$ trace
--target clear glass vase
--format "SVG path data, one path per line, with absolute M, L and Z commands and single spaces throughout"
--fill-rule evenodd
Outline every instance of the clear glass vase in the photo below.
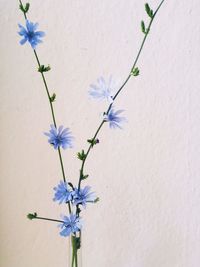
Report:
M 82 246 L 81 233 L 77 234 L 79 235 L 71 235 L 70 238 L 70 242 L 69 246 L 70 252 L 69 263 L 69 267 L 82 267 Z

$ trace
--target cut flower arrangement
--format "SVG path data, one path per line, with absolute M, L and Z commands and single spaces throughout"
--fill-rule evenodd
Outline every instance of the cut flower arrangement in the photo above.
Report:
M 45 34 L 44 32 L 38 30 L 38 23 L 34 23 L 29 20 L 28 15 L 30 8 L 30 3 L 23 4 L 21 0 L 19 0 L 19 6 L 24 16 L 25 22 L 17 25 L 19 26 L 19 30 L 18 34 L 21 36 L 20 43 L 22 45 L 29 43 L 34 54 L 39 72 L 43 82 L 49 104 L 52 117 L 52 123 L 50 123 L 50 129 L 43 134 L 47 136 L 48 142 L 58 154 L 63 179 L 57 183 L 53 190 L 54 194 L 53 200 L 59 204 L 66 205 L 68 210 L 68 214 L 62 216 L 58 219 L 42 217 L 35 212 L 27 215 L 28 219 L 33 220 L 46 220 L 52 222 L 58 223 L 59 227 L 59 232 L 62 237 L 67 237 L 71 239 L 71 248 L 70 267 L 80 267 L 81 262 L 78 257 L 82 244 L 81 232 L 83 227 L 83 220 L 82 215 L 85 208 L 91 203 L 96 203 L 100 200 L 89 185 L 84 185 L 89 178 L 89 176 L 85 171 L 85 163 L 90 153 L 94 147 L 100 143 L 98 135 L 104 124 L 108 124 L 111 129 L 121 129 L 124 122 L 126 122 L 126 118 L 123 115 L 123 110 L 114 108 L 114 102 L 131 78 L 135 78 L 141 73 L 137 65 L 139 59 L 145 43 L 150 32 L 153 21 L 164 1 L 161 1 L 157 8 L 153 10 L 147 2 L 145 5 L 145 10 L 148 21 L 148 24 L 141 20 L 141 30 L 143 37 L 140 47 L 129 73 L 127 77 L 120 87 L 116 89 L 112 76 L 107 81 L 102 77 L 98 78 L 96 84 L 91 84 L 88 92 L 91 98 L 98 100 L 108 101 L 108 109 L 103 113 L 101 122 L 97 129 L 94 133 L 93 137 L 87 140 L 88 146 L 87 150 L 82 150 L 76 154 L 81 163 L 80 168 L 79 176 L 77 181 L 77 185 L 72 184 L 66 176 L 63 161 L 62 149 L 63 150 L 73 147 L 74 139 L 70 129 L 63 126 L 58 126 L 56 120 L 54 109 L 54 102 L 56 99 L 56 93 L 51 93 L 47 83 L 45 73 L 51 70 L 50 65 L 46 66 L 40 63 L 40 59 L 36 50 L 41 43 Z

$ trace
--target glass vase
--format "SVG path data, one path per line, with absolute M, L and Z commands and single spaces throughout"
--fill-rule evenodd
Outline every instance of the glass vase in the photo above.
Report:
M 70 267 L 82 267 L 82 246 L 81 233 L 78 234 L 80 235 L 71 235 L 70 238 L 70 245 L 69 243 L 70 249 L 69 266 Z

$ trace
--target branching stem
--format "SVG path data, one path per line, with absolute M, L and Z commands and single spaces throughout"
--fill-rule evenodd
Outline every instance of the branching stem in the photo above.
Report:
M 149 35 L 150 30 L 153 22 L 157 13 L 161 7 L 165 0 L 162 0 L 161 2 L 155 11 L 153 17 L 151 18 L 147 28 L 148 30 L 146 34 L 145 34 L 141 44 L 140 47 L 130 71 L 127 77 L 122 85 L 118 90 L 114 96 L 113 99 L 113 101 L 109 106 L 106 112 L 107 116 L 112 107 L 114 102 L 120 93 L 127 83 L 131 77 L 131 71 L 134 70 L 139 59 L 145 43 L 148 35 Z M 86 153 L 86 157 L 85 158 L 82 162 L 79 179 L 78 189 L 80 190 L 82 179 L 83 176 L 85 163 L 87 159 L 89 154 L 92 147 L 92 144 L 90 144 Z M 97 130 L 94 135 L 93 140 L 96 138 L 102 127 L 105 121 L 106 120 L 102 120 L 102 121 L 97 129 Z M 77 209 L 78 211 L 78 207 L 77 205 Z

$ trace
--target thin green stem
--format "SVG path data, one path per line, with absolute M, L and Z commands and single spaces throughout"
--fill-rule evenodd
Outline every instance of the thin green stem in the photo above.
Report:
M 42 71 L 41 73 L 42 79 L 45 87 L 49 102 L 51 110 L 52 117 L 55 128 L 57 128 L 56 120 L 55 118 L 55 114 L 52 102 L 51 103 L 51 98 L 48 87 L 45 76 L 44 75 Z M 62 172 L 64 182 L 66 182 L 66 180 L 64 168 L 61 152 L 60 147 L 58 149 L 59 158 Z M 36 50 L 34 50 L 34 54 L 36 58 L 38 65 L 39 68 L 41 66 Z
M 131 76 L 131 71 L 135 68 L 142 51 L 145 43 L 153 22 L 157 13 L 161 7 L 165 0 L 162 0 L 161 2 L 154 13 L 154 14 L 149 23 L 147 28 L 148 30 L 143 39 L 138 52 L 135 59 L 130 71 L 127 77 L 122 85 L 116 93 L 113 98 L 113 103 L 110 104 L 106 112 L 106 114 L 108 114 L 114 102 L 118 96 L 129 80 L 132 75 Z M 80 190 L 81 185 L 82 177 L 84 170 L 85 163 L 88 157 L 90 151 L 92 147 L 92 144 L 90 144 L 86 153 L 85 159 L 82 161 L 81 170 L 80 168 L 79 184 L 78 189 Z M 97 136 L 105 121 L 103 120 L 100 124 L 93 138 L 95 139 Z M 77 207 L 77 214 L 78 212 L 78 205 Z
M 74 267 L 78 267 L 78 256 L 77 254 L 78 252 L 76 240 L 72 235 L 71 239 L 72 245 L 72 265 L 70 266 Z M 74 264 L 75 262 L 75 266 Z
M 78 267 L 78 260 L 77 253 L 77 249 L 75 249 L 75 267 Z
M 50 106 L 51 112 L 52 117 L 55 128 L 57 128 L 56 120 L 55 115 L 55 114 L 52 101 L 51 100 L 51 96 L 48 87 L 46 79 L 43 72 L 40 72 L 42 77 L 42 78 L 45 88 L 48 98 Z M 65 174 L 63 161 L 60 148 L 59 146 L 58 151 L 59 159 L 61 167 L 63 179 L 64 182 L 66 182 L 66 178 Z M 41 64 L 37 53 L 35 49 L 33 50 L 39 69 L 41 66 Z M 69 202 L 68 201 L 68 205 L 69 213 L 71 213 L 71 206 Z M 23 13 L 26 20 L 27 18 L 26 13 L 24 12 Z M 21 0 L 20 0 L 19 1 L 22 6 L 23 4 Z
M 149 35 L 150 30 L 155 17 L 157 13 L 161 7 L 165 0 L 163 0 L 159 5 L 154 13 L 153 17 L 152 18 L 149 23 L 148 28 L 147 26 L 148 32 L 149 33 L 146 33 L 143 39 L 140 47 L 136 57 L 132 66 L 130 72 L 128 76 L 122 85 L 114 96 L 113 99 L 113 103 L 114 101 L 120 93 L 129 80 L 132 75 L 131 76 L 131 71 L 135 68 L 139 58 L 142 51 L 148 35 Z M 107 113 L 107 115 L 110 110 L 113 104 L 112 102 L 109 106 L 109 107 L 106 113 Z
M 34 219 L 44 220 L 49 221 L 57 222 L 64 223 L 64 221 L 60 220 L 54 219 L 43 217 L 35 217 Z
M 52 116 L 53 120 L 54 126 L 57 127 L 56 122 L 54 110 L 53 105 L 51 101 L 51 98 L 48 87 L 46 80 L 46 79 L 43 72 L 40 72 L 42 77 L 43 82 L 45 87 L 49 102 Z M 33 50 L 38 64 L 38 67 L 42 67 L 41 66 L 36 50 Z
M 23 13 L 26 20 L 27 18 L 26 13 L 24 12 Z M 21 0 L 19 0 L 20 3 L 23 7 L 23 4 Z
M 45 76 L 44 75 L 42 71 L 41 73 L 42 79 L 45 87 L 49 102 L 52 116 L 53 122 L 56 129 L 57 127 L 55 116 L 53 105 L 51 101 L 51 98 L 48 87 Z M 66 178 L 65 173 L 63 161 L 61 153 L 60 147 L 58 147 L 58 151 L 59 159 L 61 167 L 63 179 L 64 182 L 66 182 Z M 34 50 L 34 54 L 36 58 L 38 65 L 39 68 L 41 66 L 36 50 Z M 69 212 L 71 213 L 71 206 L 69 202 L 68 203 Z
M 74 267 L 75 253 L 73 246 L 72 248 L 72 262 L 71 267 Z
M 65 174 L 63 162 L 61 152 L 60 147 L 58 147 L 58 152 L 61 166 L 63 178 L 64 182 L 66 182 Z
M 87 151 L 85 155 L 85 158 L 82 162 L 81 168 L 80 171 L 80 178 L 82 177 L 84 168 L 85 162 L 92 147 L 92 144 L 90 144 Z M 99 132 L 105 121 L 103 120 L 96 131 L 92 139 L 92 140 L 96 140 L 95 139 L 97 136 Z M 81 179 L 79 179 L 78 189 L 80 190 L 81 183 Z

